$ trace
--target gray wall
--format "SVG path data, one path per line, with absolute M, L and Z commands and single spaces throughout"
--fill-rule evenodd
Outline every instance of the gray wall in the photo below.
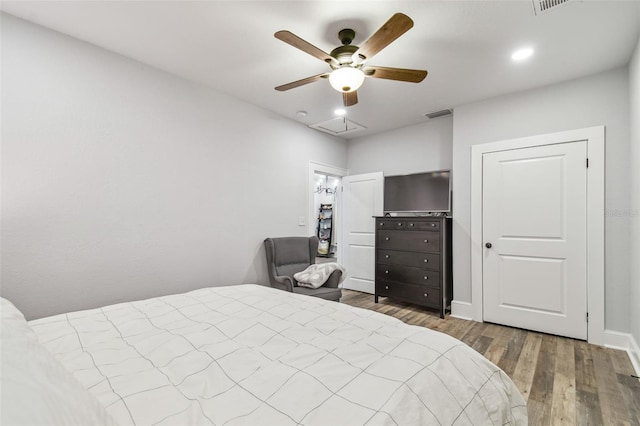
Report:
M 495 98 L 455 108 L 454 113 L 453 144 L 453 202 L 455 207 L 453 237 L 454 285 L 454 299 L 471 303 L 470 259 L 470 147 L 476 144 L 600 125 L 606 125 L 606 217 L 605 258 L 606 278 L 605 325 L 607 329 L 623 332 L 629 332 L 629 264 L 629 216 L 614 214 L 629 209 L 630 153 L 629 132 L 629 91 L 627 67 L 550 86 Z
M 267 281 L 262 241 L 267 236 L 306 235 L 307 227 L 297 226 L 298 215 L 306 217 L 308 206 L 307 181 L 309 160 L 346 168 L 346 143 L 255 107 L 91 45 L 2 14 L 2 276 L 2 296 L 11 300 L 30 318 L 209 286 Z
M 348 144 L 348 168 L 350 174 L 356 174 L 381 171 L 386 175 L 404 174 L 444 169 L 450 169 L 452 165 L 452 142 L 453 122 L 451 117 L 442 117 L 416 125 L 393 130 L 366 137 L 350 140 Z
M 640 345 L 640 218 L 640 39 L 639 39 L 629 66 L 630 97 L 631 137 L 631 148 L 630 159 L 631 181 L 630 238 L 631 243 L 630 252 L 630 314 L 631 332 L 637 345 Z M 636 353 L 637 359 L 640 363 L 640 353 Z

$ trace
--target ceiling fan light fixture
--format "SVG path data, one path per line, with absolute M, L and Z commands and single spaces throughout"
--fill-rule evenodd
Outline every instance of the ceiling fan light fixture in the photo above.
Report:
M 363 84 L 365 76 L 363 72 L 360 69 L 349 66 L 343 66 L 332 71 L 329 76 L 329 81 L 332 87 L 339 92 L 343 93 L 347 93 L 355 91 Z

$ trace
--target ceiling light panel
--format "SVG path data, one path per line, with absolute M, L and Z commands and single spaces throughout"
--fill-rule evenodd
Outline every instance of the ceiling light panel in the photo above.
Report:
M 525 60 L 529 58 L 533 55 L 534 52 L 532 48 L 521 48 L 523 49 L 516 50 L 511 56 L 512 60 L 517 62 Z

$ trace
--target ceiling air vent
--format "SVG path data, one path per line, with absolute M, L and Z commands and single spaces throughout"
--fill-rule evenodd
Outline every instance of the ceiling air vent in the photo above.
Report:
M 432 119 L 440 117 L 447 116 L 452 114 L 452 111 L 449 109 L 445 109 L 443 110 L 434 112 L 426 114 L 425 115 L 426 118 Z
M 342 136 L 360 130 L 367 128 L 350 120 L 345 117 L 338 117 L 322 122 L 309 125 L 309 127 L 317 130 L 337 136 Z
M 554 8 L 567 3 L 572 0 L 532 0 L 533 7 L 534 11 L 534 15 L 538 15 L 542 13 L 546 12 Z

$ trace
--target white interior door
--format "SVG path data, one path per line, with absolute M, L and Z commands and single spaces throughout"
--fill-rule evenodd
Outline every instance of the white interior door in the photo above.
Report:
M 484 320 L 522 328 L 582 339 L 587 338 L 587 237 L 587 165 L 587 141 L 574 142 L 488 153 L 483 154 L 483 241 L 484 246 L 483 273 L 483 300 Z
M 383 172 L 375 172 L 366 174 L 347 176 L 342 179 L 342 229 L 343 237 L 339 260 L 347 269 L 347 277 L 343 283 L 343 288 L 361 291 L 374 294 L 375 266 L 375 223 L 374 216 L 381 216 L 383 212 Z

